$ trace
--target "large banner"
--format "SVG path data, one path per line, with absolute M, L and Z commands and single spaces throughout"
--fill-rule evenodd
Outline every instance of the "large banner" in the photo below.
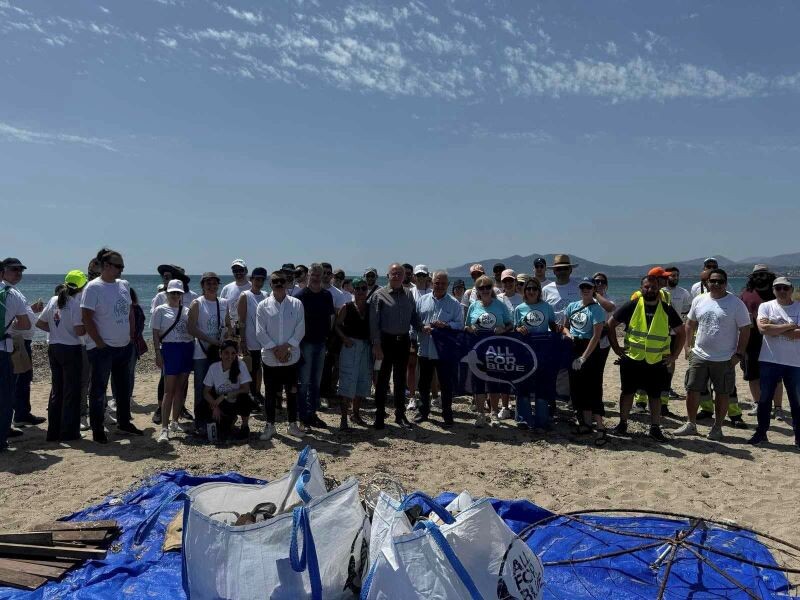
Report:
M 440 359 L 462 364 L 461 373 L 468 373 L 470 377 L 491 383 L 507 385 L 510 393 L 521 394 L 533 393 L 549 397 L 553 392 L 558 371 L 568 367 L 572 360 L 572 343 L 556 333 L 522 335 L 515 332 L 502 335 L 474 333 L 449 329 L 433 329 L 432 334 Z

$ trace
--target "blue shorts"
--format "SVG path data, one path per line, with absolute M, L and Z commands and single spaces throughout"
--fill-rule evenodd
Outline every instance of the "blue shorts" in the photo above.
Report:
M 193 366 L 194 342 L 168 342 L 162 344 L 161 350 L 165 376 L 175 376 L 193 371 Z

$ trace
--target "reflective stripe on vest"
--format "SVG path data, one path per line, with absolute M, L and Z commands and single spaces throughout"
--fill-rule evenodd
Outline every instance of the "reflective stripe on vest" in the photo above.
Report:
M 626 354 L 631 358 L 639 361 L 644 360 L 650 364 L 655 364 L 661 361 L 664 355 L 669 353 L 670 346 L 669 327 L 668 317 L 661 300 L 659 302 L 649 328 L 647 328 L 644 299 L 640 297 L 628 326 L 625 337 Z

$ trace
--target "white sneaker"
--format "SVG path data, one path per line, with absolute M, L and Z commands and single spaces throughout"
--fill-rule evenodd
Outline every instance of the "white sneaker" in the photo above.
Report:
M 105 414 L 105 423 L 108 424 L 116 424 L 117 420 L 115 416 L 109 411 L 108 410 Z
M 169 430 L 166 428 L 162 428 L 162 429 L 157 441 L 160 443 L 164 443 L 169 441 Z
M 698 435 L 697 428 L 695 424 L 690 422 L 686 422 L 686 423 L 677 429 L 672 431 L 672 434 L 676 436 L 681 436 Z
M 407 412 L 411 412 L 416 410 L 417 408 L 417 400 L 413 397 L 409 399 L 406 409 Z
M 716 426 L 712 426 L 708 434 L 707 435 L 707 439 L 715 441 L 723 441 L 723 435 L 722 428 Z
M 509 408 L 501 408 L 497 414 L 497 418 L 501 420 L 506 420 L 511 418 L 511 412 Z
M 169 429 L 170 433 L 181 433 L 186 432 L 184 428 L 180 423 L 176 421 L 172 421 L 169 425 Z
M 302 429 L 294 422 L 288 425 L 287 430 L 288 435 L 295 437 L 302 437 L 306 435 L 306 432 Z
M 758 412 L 757 404 L 754 404 L 753 408 L 746 413 L 749 416 L 757 416 Z
M 475 426 L 476 428 L 480 428 L 485 427 L 488 421 L 486 415 L 482 413 L 481 413 L 476 416 L 474 427 Z
M 320 406 L 322 409 L 326 409 L 330 408 L 329 400 L 325 398 L 321 398 L 320 401 Z
M 89 422 L 88 416 L 84 416 L 80 418 L 80 431 L 89 431 L 91 428 Z
M 490 416 L 490 426 L 494 428 L 499 427 L 500 425 L 500 419 L 499 419 L 497 414 L 493 413 Z
M 431 400 L 431 404 L 432 408 L 441 409 L 442 406 L 441 402 L 441 398 L 438 396 Z
M 262 441 L 267 441 L 271 439 L 275 433 L 275 428 L 274 424 L 270 423 L 266 423 L 264 430 L 260 435 L 259 438 Z

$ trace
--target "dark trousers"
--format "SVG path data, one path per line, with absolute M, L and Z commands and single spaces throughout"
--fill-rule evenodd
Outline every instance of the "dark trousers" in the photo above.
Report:
M 262 370 L 262 384 L 263 382 L 263 365 L 260 350 L 251 351 L 248 351 L 250 359 L 252 370 L 250 374 L 252 379 L 250 386 L 251 393 L 254 398 L 259 398 L 262 396 L 261 391 L 256 385 L 256 375 L 258 370 Z
M 452 411 L 453 390 L 457 372 L 457 362 L 426 358 L 419 356 L 418 361 L 420 371 L 418 385 L 421 407 L 419 411 L 421 415 L 427 417 L 430 411 L 430 393 L 434 370 L 438 377 L 441 392 L 442 414 L 444 422 L 452 422 L 453 418 Z
M 30 401 L 31 385 L 33 377 L 33 369 L 14 376 L 14 394 L 15 398 L 14 403 L 14 415 L 15 419 L 21 419 L 31 416 L 31 405 Z M 24 340 L 24 346 L 28 356 L 32 358 L 32 340 Z
M 129 390 L 128 394 L 131 399 L 134 392 L 136 367 L 139 358 L 134 347 L 131 353 L 129 364 L 129 371 L 128 373 L 129 377 L 128 382 Z M 116 379 L 112 375 L 111 380 L 112 394 L 116 400 L 119 391 Z
M 376 413 L 375 419 L 376 424 L 383 423 L 386 415 L 385 407 L 390 376 L 392 377 L 394 394 L 395 416 L 400 417 L 405 415 L 405 405 L 406 373 L 410 348 L 410 335 L 395 335 L 381 334 L 381 346 L 383 354 L 383 358 L 378 376 L 375 395 Z
M 47 411 L 48 415 L 47 440 L 51 441 L 80 439 L 81 383 L 81 378 L 83 366 L 83 355 L 82 346 L 78 345 L 52 344 L 48 348 L 48 356 L 51 372 L 51 391 Z
M 275 423 L 276 408 L 281 392 L 285 390 L 287 409 L 287 419 L 289 423 L 297 422 L 297 403 L 298 373 L 296 364 L 285 366 L 270 366 L 263 363 L 263 375 L 266 395 L 265 400 L 265 414 L 267 422 L 273 424 Z
M 131 423 L 130 400 L 130 367 L 131 355 L 134 351 L 133 343 L 123 347 L 114 347 L 94 348 L 88 351 L 89 360 L 92 368 L 90 387 L 90 421 L 92 432 L 96 435 L 102 433 L 105 409 L 104 400 L 110 377 L 115 378 L 118 396 L 116 400 L 117 406 L 117 419 L 118 425 L 125 425 Z
M 204 398 L 204 386 L 203 382 L 210 366 L 210 361 L 206 358 L 192 360 L 194 369 L 193 375 L 194 377 L 194 406 L 195 428 L 204 430 L 206 426 L 211 420 L 211 410 Z
M 569 370 L 570 393 L 574 409 L 577 413 L 579 422 L 583 422 L 582 411 L 590 411 L 595 415 L 605 416 L 603 401 L 603 376 L 605 364 L 609 353 L 609 348 L 601 349 L 597 346 L 579 371 Z M 588 345 L 589 339 L 574 339 L 573 354 L 575 358 L 581 356 Z
M 165 386 L 164 379 L 164 373 L 162 368 L 158 384 L 157 391 L 157 402 L 160 408 L 164 395 Z
M 218 422 L 218 436 L 220 441 L 226 440 L 230 435 L 232 429 L 238 417 L 249 417 L 251 410 L 251 401 L 248 394 L 238 394 L 234 402 L 223 401 L 219 406 L 221 412 L 221 416 Z M 212 393 L 212 396 L 216 397 L 216 393 Z M 210 406 L 209 411 L 211 412 Z
M 327 399 L 333 398 L 337 397 L 339 356 L 341 351 L 342 345 L 341 338 L 333 331 L 327 341 L 327 347 L 320 386 L 320 396 Z
M 8 434 L 12 423 L 14 407 L 14 383 L 15 381 L 11 359 L 11 353 L 4 350 L 4 347 L 0 346 L 0 449 L 4 448 L 6 444 Z
M 784 365 L 769 362 L 759 361 L 760 373 L 759 381 L 761 396 L 757 408 L 758 432 L 766 434 L 770 425 L 773 398 L 778 384 L 783 382 L 787 393 L 787 398 L 790 406 L 793 424 L 795 443 L 800 445 L 800 367 Z

